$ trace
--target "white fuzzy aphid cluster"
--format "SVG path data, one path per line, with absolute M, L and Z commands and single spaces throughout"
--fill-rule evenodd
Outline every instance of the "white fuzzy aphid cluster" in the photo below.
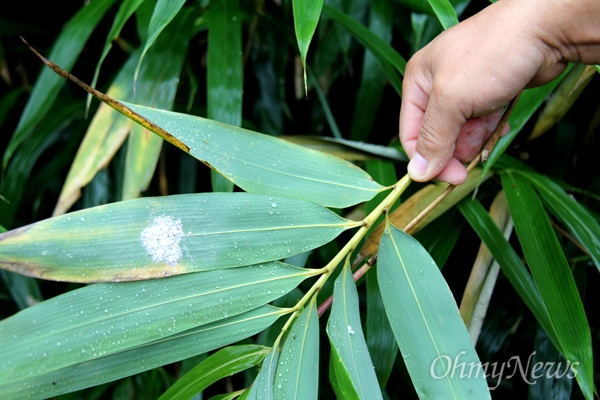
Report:
M 181 259 L 182 253 L 180 246 L 180 242 L 183 235 L 182 223 L 180 219 L 175 219 L 170 216 L 164 215 L 154 218 L 153 223 L 144 229 L 141 234 L 141 240 L 146 250 L 151 256 L 154 262 L 166 261 L 169 266 L 176 266 Z

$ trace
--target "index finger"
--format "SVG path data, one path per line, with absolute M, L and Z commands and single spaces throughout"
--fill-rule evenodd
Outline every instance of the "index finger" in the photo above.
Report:
M 420 132 L 422 123 L 429 100 L 429 95 L 422 90 L 421 88 L 414 84 L 409 84 L 403 86 L 403 93 L 400 112 L 399 125 L 399 137 L 404 150 L 410 158 L 412 158 Z

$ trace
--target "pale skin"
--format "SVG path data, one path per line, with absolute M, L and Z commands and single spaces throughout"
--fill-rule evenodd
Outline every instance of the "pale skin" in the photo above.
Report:
M 479 152 L 483 144 L 494 130 L 502 114 L 503 107 L 524 88 L 542 85 L 558 77 L 569 63 L 600 64 L 600 0 L 500 0 L 468 19 L 442 33 L 412 57 L 406 67 L 400 116 L 400 139 L 409 158 L 408 173 L 414 181 L 438 180 L 458 185 L 466 180 L 467 173 L 463 164 L 472 160 Z

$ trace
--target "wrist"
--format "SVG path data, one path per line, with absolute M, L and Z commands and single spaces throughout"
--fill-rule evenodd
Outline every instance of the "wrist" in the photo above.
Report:
M 502 0 L 502 2 L 509 1 L 516 7 L 523 8 L 522 12 L 531 17 L 535 36 L 548 48 L 548 52 L 558 61 L 567 61 L 577 63 L 591 64 L 600 63 L 600 0 L 517 0 Z

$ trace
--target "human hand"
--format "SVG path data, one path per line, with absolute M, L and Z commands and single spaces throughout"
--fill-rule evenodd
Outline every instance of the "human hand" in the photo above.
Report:
M 400 120 L 400 138 L 406 152 L 411 159 L 408 168 L 409 175 L 416 181 L 435 179 L 453 184 L 461 184 L 466 178 L 466 171 L 462 163 L 471 161 L 477 154 L 500 120 L 503 107 L 525 87 L 538 86 L 554 79 L 565 69 L 568 61 L 581 62 L 600 62 L 600 4 L 597 0 L 573 2 L 502 1 L 490 5 L 481 12 L 444 32 L 410 59 L 405 72 Z

